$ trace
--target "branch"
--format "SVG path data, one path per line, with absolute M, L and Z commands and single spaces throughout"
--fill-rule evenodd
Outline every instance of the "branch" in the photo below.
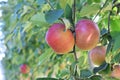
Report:
M 108 1 L 108 0 L 105 1 L 105 2 L 98 12 L 93 19 L 94 21 L 95 19 L 100 13 L 105 6 Z
M 76 12 L 76 0 L 74 0 L 73 9 L 73 25 L 75 29 L 75 21 L 76 17 L 75 19 L 76 14 L 75 16 Z
M 52 10 L 54 10 L 54 8 L 51 4 L 49 0 L 46 0 L 47 4 L 48 3 Z
M 76 0 L 74 0 L 73 7 L 73 26 L 75 30 L 75 22 L 76 16 L 75 18 L 76 14 Z M 77 61 L 76 49 L 75 45 L 74 44 L 73 51 L 76 63 L 78 60 Z M 75 40 L 76 42 L 76 37 L 74 35 Z

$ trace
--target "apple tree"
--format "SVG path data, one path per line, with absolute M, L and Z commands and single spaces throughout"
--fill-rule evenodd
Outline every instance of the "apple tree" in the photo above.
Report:
M 2 21 L 5 24 L 2 30 L 5 36 L 4 40 L 5 46 L 6 44 L 7 49 L 5 53 L 5 57 L 2 61 L 5 68 L 5 75 L 7 80 L 65 80 L 63 79 L 70 80 L 119 80 L 120 78 L 120 34 L 120 0 L 8 0 L 8 2 L 1 2 L 1 4 L 5 4 L 1 8 L 3 11 Z

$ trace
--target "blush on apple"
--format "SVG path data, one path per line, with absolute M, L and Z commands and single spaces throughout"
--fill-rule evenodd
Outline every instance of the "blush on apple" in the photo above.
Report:
M 20 72 L 24 74 L 25 74 L 29 73 L 30 69 L 27 64 L 22 64 L 20 67 Z
M 75 30 L 76 34 L 76 44 L 78 47 L 79 48 L 82 50 L 89 50 L 95 47 L 99 41 L 100 33 L 99 29 L 97 25 L 98 24 L 96 24 L 91 20 L 87 19 L 83 19 L 77 22 Z
M 120 65 L 116 65 L 113 67 L 113 71 L 111 72 L 111 76 L 115 78 L 120 79 Z
M 46 41 L 51 48 L 58 54 L 62 54 L 70 52 L 73 48 L 75 41 L 74 42 L 74 37 L 72 33 L 69 29 L 65 30 L 65 25 L 61 23 L 56 23 L 52 25 L 51 26 L 48 30 L 46 34 L 46 38 L 45 36 Z
M 106 47 L 104 46 L 98 46 L 89 51 L 89 55 L 90 59 L 91 60 L 93 64 L 97 65 L 101 65 L 105 60 L 106 52 Z

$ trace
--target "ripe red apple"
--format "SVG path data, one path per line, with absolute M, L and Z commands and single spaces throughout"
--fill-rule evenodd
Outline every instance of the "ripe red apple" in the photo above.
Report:
M 104 46 L 98 46 L 89 51 L 89 56 L 92 63 L 96 65 L 100 65 L 105 61 L 106 51 L 106 47 Z
M 120 79 L 120 65 L 115 65 L 113 68 L 113 70 L 111 74 L 111 76 L 115 78 Z
M 75 31 L 76 33 L 76 44 L 78 47 L 79 48 L 82 50 L 89 50 L 95 47 L 99 41 L 100 33 L 99 29 L 97 25 L 98 24 L 95 24 L 92 20 L 86 19 L 82 19 L 84 20 L 79 20 L 76 25 Z
M 29 73 L 30 69 L 28 65 L 26 64 L 22 64 L 20 67 L 20 72 L 24 74 L 25 74 Z
M 51 48 L 56 52 L 59 54 L 62 54 L 70 52 L 73 48 L 75 41 L 74 42 L 74 37 L 71 31 L 68 29 L 65 31 L 65 25 L 61 23 L 56 23 L 52 25 L 51 26 L 48 30 L 46 34 L 46 38 L 45 36 L 46 41 Z

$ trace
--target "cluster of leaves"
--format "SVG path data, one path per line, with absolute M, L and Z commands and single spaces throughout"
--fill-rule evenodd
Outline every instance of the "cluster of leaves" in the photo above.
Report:
M 90 68 L 88 61 L 88 53 L 84 51 L 81 51 L 77 50 L 78 63 L 75 62 L 73 54 L 58 55 L 54 54 L 54 53 L 46 43 L 45 40 L 45 34 L 47 30 L 51 24 L 56 22 L 60 22 L 59 18 L 67 18 L 73 25 L 73 0 L 7 0 L 9 1 L 0 8 L 3 10 L 3 17 L 2 17 L 5 23 L 5 25 L 3 29 L 3 31 L 6 37 L 5 38 L 5 43 L 7 47 L 6 56 L 3 61 L 5 66 L 6 72 L 5 74 L 7 79 L 12 80 L 17 80 L 21 78 L 21 77 L 17 75 L 27 76 L 20 73 L 19 66 L 24 63 L 28 64 L 30 67 L 30 75 L 32 80 L 39 78 L 36 80 L 43 80 L 45 79 L 40 77 L 46 77 L 44 76 L 51 77 L 55 77 L 58 79 L 67 79 L 74 80 L 72 79 L 91 80 L 101 80 L 102 78 L 109 79 L 108 76 L 101 77 L 100 75 L 96 75 L 96 73 L 109 74 L 111 66 L 111 64 L 116 63 L 114 64 L 119 64 L 120 60 L 119 55 L 120 57 L 119 47 L 120 49 L 120 41 L 119 43 L 120 37 L 120 28 L 119 23 L 120 25 L 119 6 L 120 0 L 114 2 L 114 5 L 112 1 L 113 0 L 76 0 L 76 12 L 75 10 L 76 16 L 75 14 L 76 19 L 75 22 L 76 22 L 81 19 L 85 18 L 94 19 L 94 20 L 98 25 L 101 31 L 101 43 L 108 46 L 107 49 L 106 62 L 108 62 L 103 64 L 99 67 L 95 67 L 92 72 L 88 69 Z M 110 32 L 109 34 L 108 23 L 110 23 Z M 75 70 L 76 65 L 78 66 L 77 71 L 75 71 L 76 69 Z M 95 17 L 98 12 L 100 12 L 99 13 L 95 19 Z M 53 80 L 52 78 L 48 78 L 48 80 Z M 110 11 L 112 13 L 109 15 Z M 110 19 L 107 18 L 110 17 Z

